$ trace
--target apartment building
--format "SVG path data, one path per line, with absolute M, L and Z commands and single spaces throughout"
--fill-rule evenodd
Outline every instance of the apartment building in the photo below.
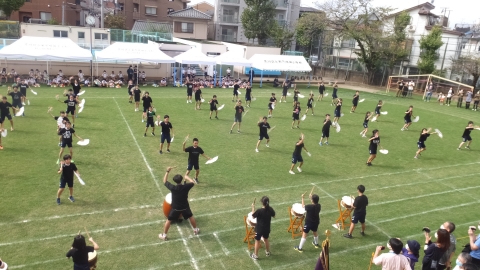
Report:
M 246 43 L 248 40 L 245 36 L 241 21 L 241 15 L 247 6 L 244 0 L 216 0 L 215 5 L 214 26 L 212 30 L 214 32 L 213 39 L 221 41 Z M 300 9 L 300 0 L 273 0 L 276 4 L 276 19 L 279 24 L 294 29 L 296 22 L 299 17 Z
M 26 0 L 24 4 L 19 10 L 12 13 L 9 19 L 11 20 L 28 23 L 30 19 L 35 19 L 38 21 L 45 23 L 48 21 L 53 19 L 62 24 L 62 17 L 65 25 L 77 26 L 80 25 L 80 15 L 83 9 L 80 5 L 81 0 Z

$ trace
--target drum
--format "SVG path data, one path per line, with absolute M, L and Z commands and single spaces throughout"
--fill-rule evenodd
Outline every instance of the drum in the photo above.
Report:
M 353 207 L 354 198 L 352 197 L 347 196 L 343 196 L 342 199 L 341 204 L 344 208 L 348 208 L 349 209 Z
M 255 227 L 257 222 L 257 219 L 255 218 L 253 218 L 253 216 L 251 212 L 249 214 L 248 212 L 247 219 L 247 224 L 252 227 Z
M 165 217 L 169 218 L 168 217 L 169 214 L 172 209 L 171 202 L 172 204 L 172 193 L 168 193 L 165 198 L 163 205 L 163 210 Z M 182 215 L 180 215 L 179 219 L 182 220 Z
M 298 217 L 302 217 L 304 216 L 306 212 L 305 210 L 302 206 L 302 204 L 298 203 L 294 203 L 291 208 L 291 214 L 294 216 Z
M 97 257 L 97 252 L 94 250 L 93 252 L 89 252 L 88 255 L 88 262 L 90 269 L 91 270 L 92 270 L 96 269 Z

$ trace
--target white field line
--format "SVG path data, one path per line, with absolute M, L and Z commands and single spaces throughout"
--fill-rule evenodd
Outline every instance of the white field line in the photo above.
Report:
M 375 177 L 384 176 L 394 175 L 421 171 L 419 172 L 427 171 L 436 170 L 453 167 L 461 166 L 465 166 L 479 164 L 480 162 L 474 162 L 470 163 L 464 163 L 449 165 L 444 166 L 440 167 L 421 169 L 415 169 L 397 172 L 371 175 L 364 176 L 339 179 L 320 182 L 316 182 L 313 184 L 321 184 L 338 182 L 355 180 L 359 179 Z M 296 188 L 304 186 L 311 186 L 311 182 L 310 184 L 303 184 L 287 186 L 269 189 L 256 190 L 236 193 L 224 194 L 195 198 L 190 199 L 190 201 L 195 201 L 208 200 L 226 197 L 237 196 L 246 194 L 259 193 L 269 192 L 279 190 L 287 189 Z
M 260 265 L 257 260 L 255 260 L 251 259 L 257 267 L 258 269 L 262 270 L 262 267 Z M 247 248 L 246 252 L 250 257 L 250 253 L 251 254 L 249 250 Z
M 221 241 L 219 238 L 219 237 L 217 233 L 213 233 L 214 236 L 217 241 L 225 254 L 226 255 L 228 256 L 230 252 L 229 251 L 226 247 Z
M 458 192 L 462 195 L 467 195 L 473 199 L 475 200 L 478 199 L 474 196 L 470 194 L 466 194 L 460 191 L 464 190 L 462 189 L 458 189 L 453 186 L 446 183 L 441 183 L 441 184 L 453 189 L 454 190 Z
M 133 210 L 146 209 L 160 207 L 162 206 L 148 205 L 142 205 L 140 206 L 136 206 L 119 208 L 103 210 L 88 212 L 64 215 L 60 216 L 58 215 L 40 218 L 26 219 L 24 220 L 5 223 L 0 223 L 0 226 L 26 223 L 38 221 L 44 221 L 61 219 L 74 217 L 91 215 L 102 214 L 110 212 L 116 212 L 128 210 Z
M 140 153 L 143 159 L 145 164 L 149 171 L 157 187 L 157 188 L 162 196 L 163 198 L 164 196 L 164 195 L 159 184 L 158 180 L 154 174 L 152 169 L 148 162 L 135 137 L 132 130 L 125 117 L 118 103 L 115 98 L 113 98 L 114 102 L 115 102 L 120 113 L 130 133 L 132 138 Z
M 193 256 L 193 255 L 191 251 L 185 238 L 184 237 L 182 230 L 181 231 L 180 226 L 176 226 L 181 238 L 186 250 L 189 255 L 191 259 L 191 262 L 196 270 L 200 270 L 199 269 L 197 262 Z

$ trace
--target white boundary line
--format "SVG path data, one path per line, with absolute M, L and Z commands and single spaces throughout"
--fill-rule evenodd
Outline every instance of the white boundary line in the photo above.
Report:
M 230 253 L 228 249 L 226 247 L 220 240 L 218 235 L 215 231 L 213 234 L 215 238 L 221 247 L 223 251 L 225 254 L 226 255 L 228 256 Z
M 164 196 L 164 195 L 159 184 L 158 180 L 154 174 L 152 169 L 148 162 L 135 137 L 132 130 L 123 113 L 117 101 L 116 102 L 116 98 L 113 98 L 114 102 L 115 102 L 120 113 L 129 131 L 131 136 L 132 136 L 133 140 L 139 151 L 143 159 L 145 164 L 149 171 L 157 187 L 157 188 L 162 196 L 163 198 Z
M 247 249 L 246 252 L 248 255 L 250 259 L 250 261 L 251 259 L 254 263 L 258 268 L 258 269 L 262 270 L 262 268 L 258 262 L 257 260 L 253 260 L 254 259 L 250 258 L 251 252 L 250 254 L 250 250 Z
M 185 247 L 185 248 L 191 259 L 191 261 L 193 265 L 196 270 L 200 270 L 199 269 L 197 262 L 193 256 L 193 255 L 188 245 L 187 241 L 184 237 L 182 230 L 181 231 L 180 226 L 176 226 L 179 233 L 181 237 L 181 239 Z

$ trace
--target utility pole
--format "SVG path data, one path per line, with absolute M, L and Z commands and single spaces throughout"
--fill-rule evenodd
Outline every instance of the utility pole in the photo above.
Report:
M 449 41 L 449 37 L 447 37 L 447 43 L 446 43 L 443 57 L 440 71 L 442 72 L 443 70 L 445 59 L 448 45 Z
M 100 20 L 101 24 L 101 28 L 104 28 L 104 17 L 103 4 L 103 0 L 100 0 L 100 5 L 101 13 Z
M 62 26 L 65 25 L 65 3 L 63 0 L 62 5 Z

